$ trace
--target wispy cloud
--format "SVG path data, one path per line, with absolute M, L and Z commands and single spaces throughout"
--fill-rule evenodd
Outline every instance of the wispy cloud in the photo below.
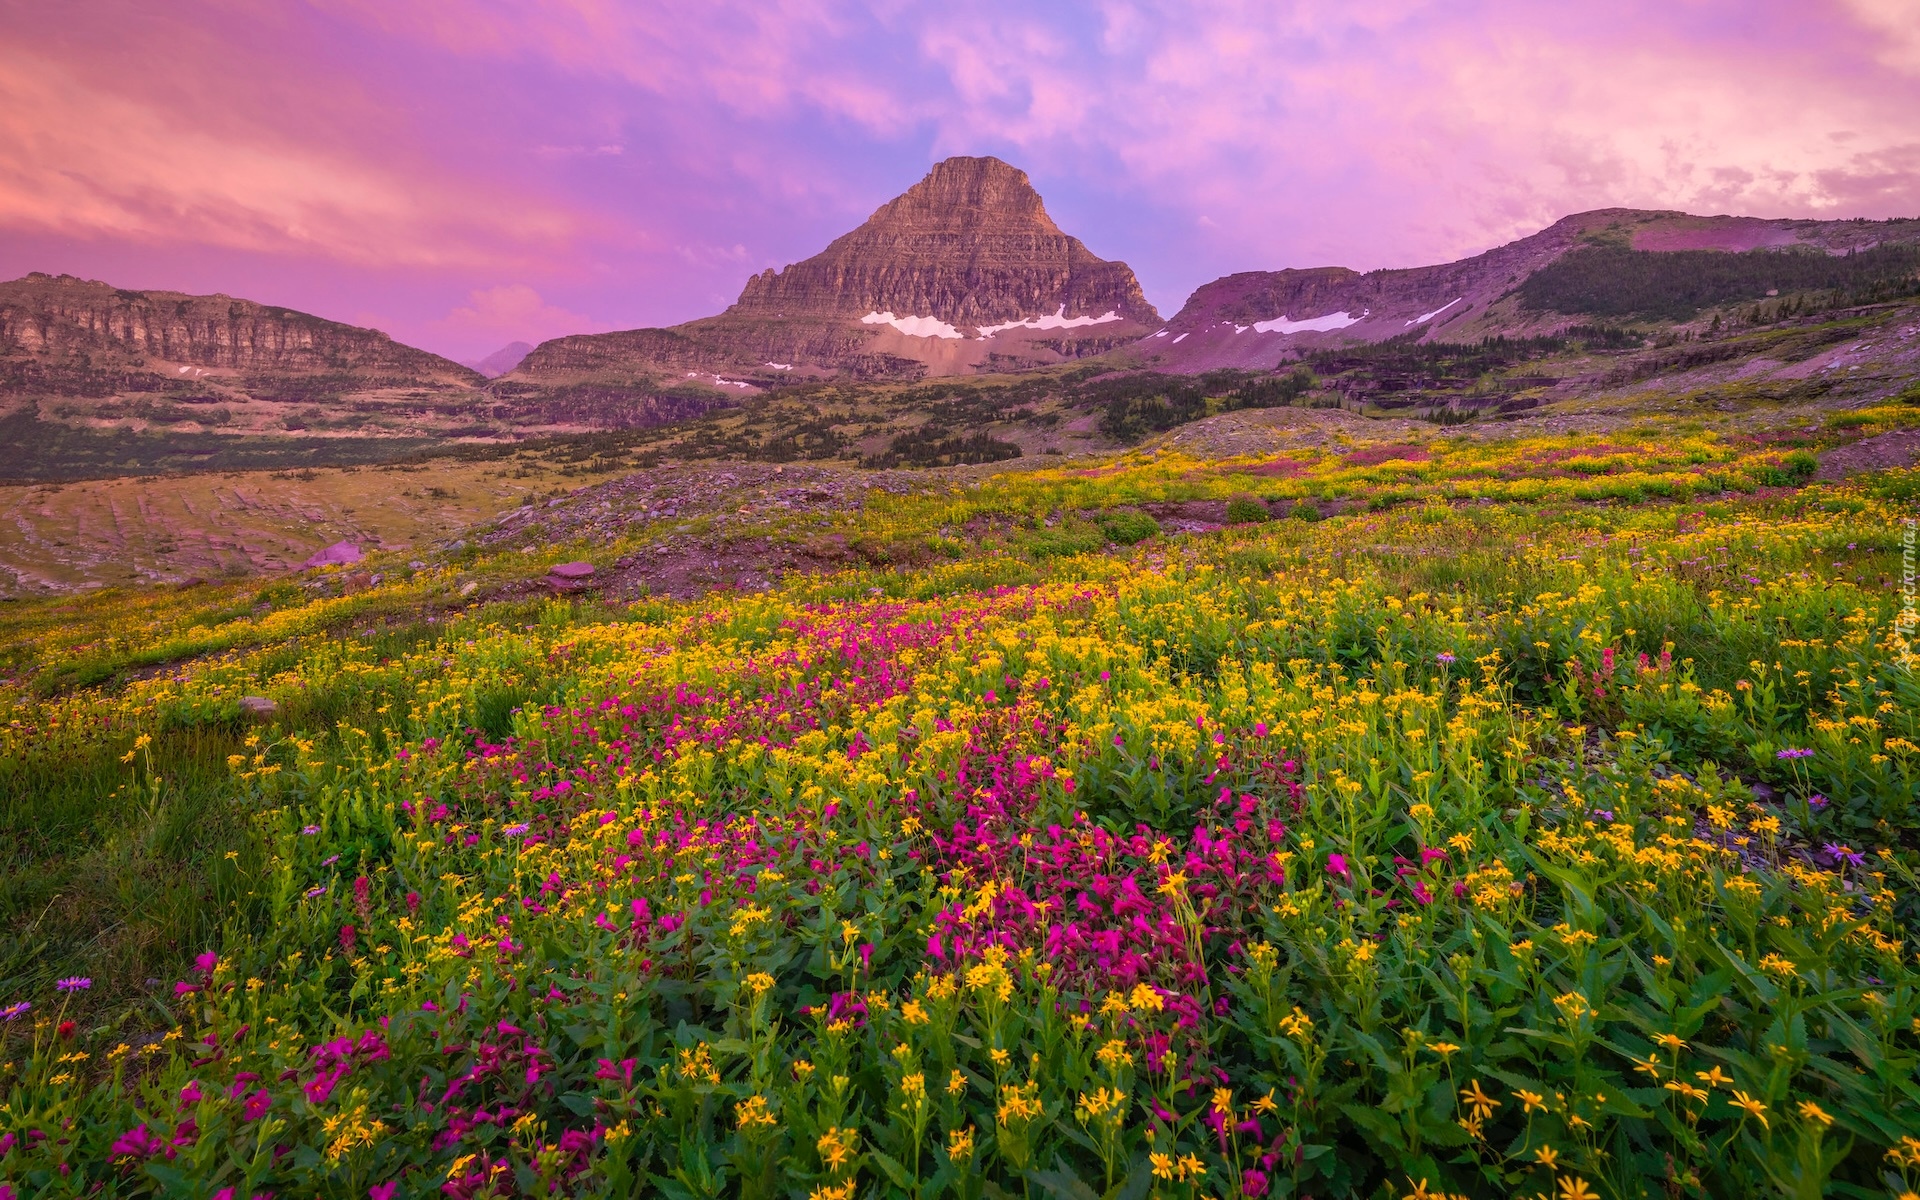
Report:
M 1524 0 L 987 0 L 941 7 L 876 0 L 318 0 L 286 7 L 208 0 L 130 7 L 106 0 L 0 1 L 0 265 L 53 267 L 76 247 L 137 247 L 145 263 L 202 262 L 209 249 L 255 263 L 293 304 L 324 275 L 336 296 L 357 272 L 398 336 L 432 343 L 462 337 L 450 312 L 507 312 L 472 296 L 520 286 L 552 311 L 617 327 L 700 316 L 753 270 L 808 255 L 951 153 L 999 153 L 1029 170 L 1060 221 L 1101 253 L 1129 259 L 1163 308 L 1225 270 L 1337 262 L 1358 267 L 1423 263 L 1477 251 L 1584 208 L 1618 205 L 1807 216 L 1920 214 L 1920 0 L 1622 0 L 1605 12 Z
M 581 221 L 566 209 L 523 204 L 504 211 L 462 204 L 463 180 L 422 164 L 384 161 L 348 141 L 303 137 L 275 127 L 269 112 L 247 122 L 244 97 L 182 93 L 155 79 L 102 80 L 12 44 L 0 46 L 0 228 L 325 257 L 366 265 L 450 268 L 509 263 L 563 247 Z
M 514 283 L 473 290 L 464 302 L 433 323 L 450 344 L 463 346 L 469 356 L 478 357 L 506 343 L 517 340 L 535 343 L 563 335 L 604 331 L 607 325 L 593 318 L 546 302 L 536 290 L 526 284 Z

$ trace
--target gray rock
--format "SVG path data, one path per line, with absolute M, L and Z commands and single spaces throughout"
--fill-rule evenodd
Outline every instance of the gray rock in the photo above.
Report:
M 364 554 L 358 545 L 348 541 L 341 541 L 318 551 L 304 562 L 303 569 L 312 569 L 332 565 L 348 565 L 359 562 Z
M 549 570 L 550 574 L 562 579 L 573 580 L 590 578 L 594 573 L 594 567 L 589 563 L 582 561 L 577 561 L 554 565 Z
M 241 697 L 238 702 L 239 708 L 246 713 L 259 716 L 269 716 L 275 714 L 278 710 L 277 703 L 269 697 L 249 695 Z

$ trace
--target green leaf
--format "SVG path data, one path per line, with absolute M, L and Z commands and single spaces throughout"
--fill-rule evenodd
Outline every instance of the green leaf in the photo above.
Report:
M 1026 1174 L 1026 1178 L 1038 1186 L 1048 1195 L 1060 1200 L 1100 1200 L 1100 1193 L 1078 1177 L 1056 1156 L 1054 1167 L 1050 1170 L 1031 1169 Z

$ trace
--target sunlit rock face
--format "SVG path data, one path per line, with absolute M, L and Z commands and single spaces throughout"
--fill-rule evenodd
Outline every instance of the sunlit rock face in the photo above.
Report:
M 937 164 L 923 180 L 875 212 L 866 222 L 813 257 L 776 272 L 771 269 L 751 278 L 728 315 L 765 317 L 894 315 L 894 321 L 928 318 L 970 337 L 982 330 L 1056 318 L 1090 324 L 1104 317 L 1153 324 L 1159 319 L 1127 264 L 1100 259 L 1054 223 L 1025 173 L 993 157 L 955 157 Z

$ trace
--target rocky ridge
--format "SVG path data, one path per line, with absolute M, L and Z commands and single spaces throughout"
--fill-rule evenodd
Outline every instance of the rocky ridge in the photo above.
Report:
M 36 273 L 0 285 L 0 356 L 57 358 L 82 354 L 135 358 L 173 366 L 177 375 L 192 375 L 194 368 L 257 372 L 365 372 L 390 377 L 476 384 L 480 377 L 468 367 L 395 341 L 380 331 L 330 321 L 292 310 L 222 295 L 200 296 L 164 291 L 128 291 L 102 282 Z
M 1163 329 L 1150 334 L 1137 346 L 1142 363 L 1164 370 L 1194 372 L 1226 367 L 1267 369 L 1289 353 L 1409 336 L 1425 341 L 1473 342 L 1489 336 L 1523 336 L 1551 332 L 1571 323 L 1565 315 L 1530 311 L 1511 298 L 1515 289 L 1532 275 L 1581 247 L 1608 246 L 1648 252 L 1806 250 L 1835 255 L 1882 246 L 1920 242 L 1920 219 L 1881 221 L 1772 220 L 1625 209 L 1604 209 L 1568 216 L 1540 232 L 1463 260 L 1423 267 L 1362 272 L 1336 267 L 1239 272 L 1201 286 Z

